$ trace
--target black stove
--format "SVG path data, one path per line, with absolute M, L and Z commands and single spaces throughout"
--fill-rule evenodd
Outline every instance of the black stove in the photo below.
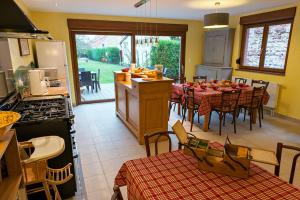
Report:
M 14 110 L 15 111 L 21 114 L 21 118 L 18 123 L 29 122 L 31 122 L 52 119 L 67 119 L 70 117 L 69 114 L 67 103 L 65 98 L 55 98 L 57 99 L 36 100 L 27 101 L 23 101 L 18 104 Z
M 30 97 L 22 99 L 19 93 L 14 93 L 4 101 L 1 102 L 0 106 L 0 110 L 9 110 L 17 112 L 21 114 L 21 118 L 17 123 L 13 124 L 17 134 L 17 138 L 19 142 L 26 141 L 32 138 L 46 136 L 56 135 L 64 139 L 65 143 L 65 151 L 59 156 L 48 161 L 49 168 L 61 168 L 70 163 L 72 163 L 72 168 L 71 170 L 74 176 L 70 181 L 58 187 L 60 193 L 63 198 L 68 198 L 74 196 L 76 191 L 76 177 L 77 179 L 74 163 L 77 163 L 78 154 L 75 142 L 75 131 L 73 131 L 72 126 L 74 122 L 74 117 L 71 104 L 69 98 L 60 95 L 54 96 L 50 96 Z M 29 199 L 44 199 L 44 197 L 29 197 Z

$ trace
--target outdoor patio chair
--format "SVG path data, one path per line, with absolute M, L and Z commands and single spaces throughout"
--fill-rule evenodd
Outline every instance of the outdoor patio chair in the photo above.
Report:
M 92 78 L 91 73 L 90 71 L 84 71 L 86 72 L 81 72 L 81 76 L 80 85 L 81 87 L 85 86 L 87 89 L 89 93 L 89 91 L 91 85 L 91 89 L 93 92 L 94 86 Z
M 99 89 L 100 90 L 101 90 L 100 81 L 100 77 L 101 73 L 99 72 L 101 72 L 99 68 L 98 70 L 98 74 L 97 72 L 95 79 L 93 81 L 94 86 L 96 90 L 97 93 L 98 91 L 98 87 Z

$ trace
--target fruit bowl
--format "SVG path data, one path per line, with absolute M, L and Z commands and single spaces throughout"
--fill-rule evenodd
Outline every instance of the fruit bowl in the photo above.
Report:
M 16 122 L 20 119 L 21 115 L 19 113 L 8 111 L 0 111 L 0 135 L 3 135 L 8 132 L 15 122 Z

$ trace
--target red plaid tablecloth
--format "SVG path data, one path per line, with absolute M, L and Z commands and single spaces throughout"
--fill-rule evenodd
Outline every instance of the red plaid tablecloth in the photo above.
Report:
M 115 180 L 115 184 L 119 186 L 123 186 L 127 185 L 128 200 L 180 200 L 225 199 L 231 200 L 236 199 L 242 200 L 246 199 L 261 200 L 267 200 L 271 199 L 276 200 L 282 199 L 293 200 L 300 199 L 300 190 L 254 164 L 251 164 L 250 175 L 248 179 L 242 179 L 204 171 L 198 169 L 196 159 L 190 156 L 186 155 L 180 150 L 167 153 L 157 156 L 148 158 L 144 158 L 128 161 L 122 166 Z M 222 144 L 212 143 L 214 147 L 222 148 Z
M 195 102 L 199 104 L 199 115 L 205 115 L 209 113 L 210 113 L 212 107 L 217 106 L 221 104 L 221 96 L 222 92 L 221 91 L 217 91 L 210 88 L 208 88 L 204 90 L 200 88 L 195 88 L 194 91 L 195 98 Z M 241 93 L 239 101 L 239 105 L 245 105 L 251 103 L 251 102 L 253 87 L 250 86 L 241 88 Z M 172 97 L 179 96 L 183 94 L 182 84 L 173 84 L 172 87 Z M 269 94 L 264 95 L 263 103 L 266 105 L 269 99 Z

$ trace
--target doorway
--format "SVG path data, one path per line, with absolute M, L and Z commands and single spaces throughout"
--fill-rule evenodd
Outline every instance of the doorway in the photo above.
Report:
M 125 67 L 129 67 L 131 62 L 132 54 L 131 47 L 132 37 L 129 35 L 120 35 L 88 34 L 76 33 L 75 38 L 78 74 L 78 80 L 80 92 L 80 103 L 88 103 L 112 101 L 115 99 L 114 80 L 113 71 L 119 71 Z
M 77 104 L 103 102 L 114 100 L 113 76 L 113 72 L 130 66 L 130 63 L 136 63 L 136 67 L 145 67 L 153 69 L 155 64 L 160 64 L 164 65 L 164 76 L 171 78 L 184 77 L 185 65 L 186 33 L 189 25 L 183 24 L 148 23 L 142 22 L 125 22 L 115 21 L 95 20 L 67 19 L 70 36 L 70 41 L 72 61 L 73 76 L 76 100 Z M 148 29 L 141 32 L 137 27 L 155 27 L 155 33 Z M 146 44 L 137 43 L 138 39 L 148 40 Z M 158 42 L 153 46 L 153 38 L 159 37 Z M 105 92 L 104 86 L 110 86 L 109 89 L 110 93 Z M 92 87 L 91 78 L 97 86 Z M 100 73 L 97 72 L 100 68 Z M 100 88 L 98 85 L 100 82 Z

